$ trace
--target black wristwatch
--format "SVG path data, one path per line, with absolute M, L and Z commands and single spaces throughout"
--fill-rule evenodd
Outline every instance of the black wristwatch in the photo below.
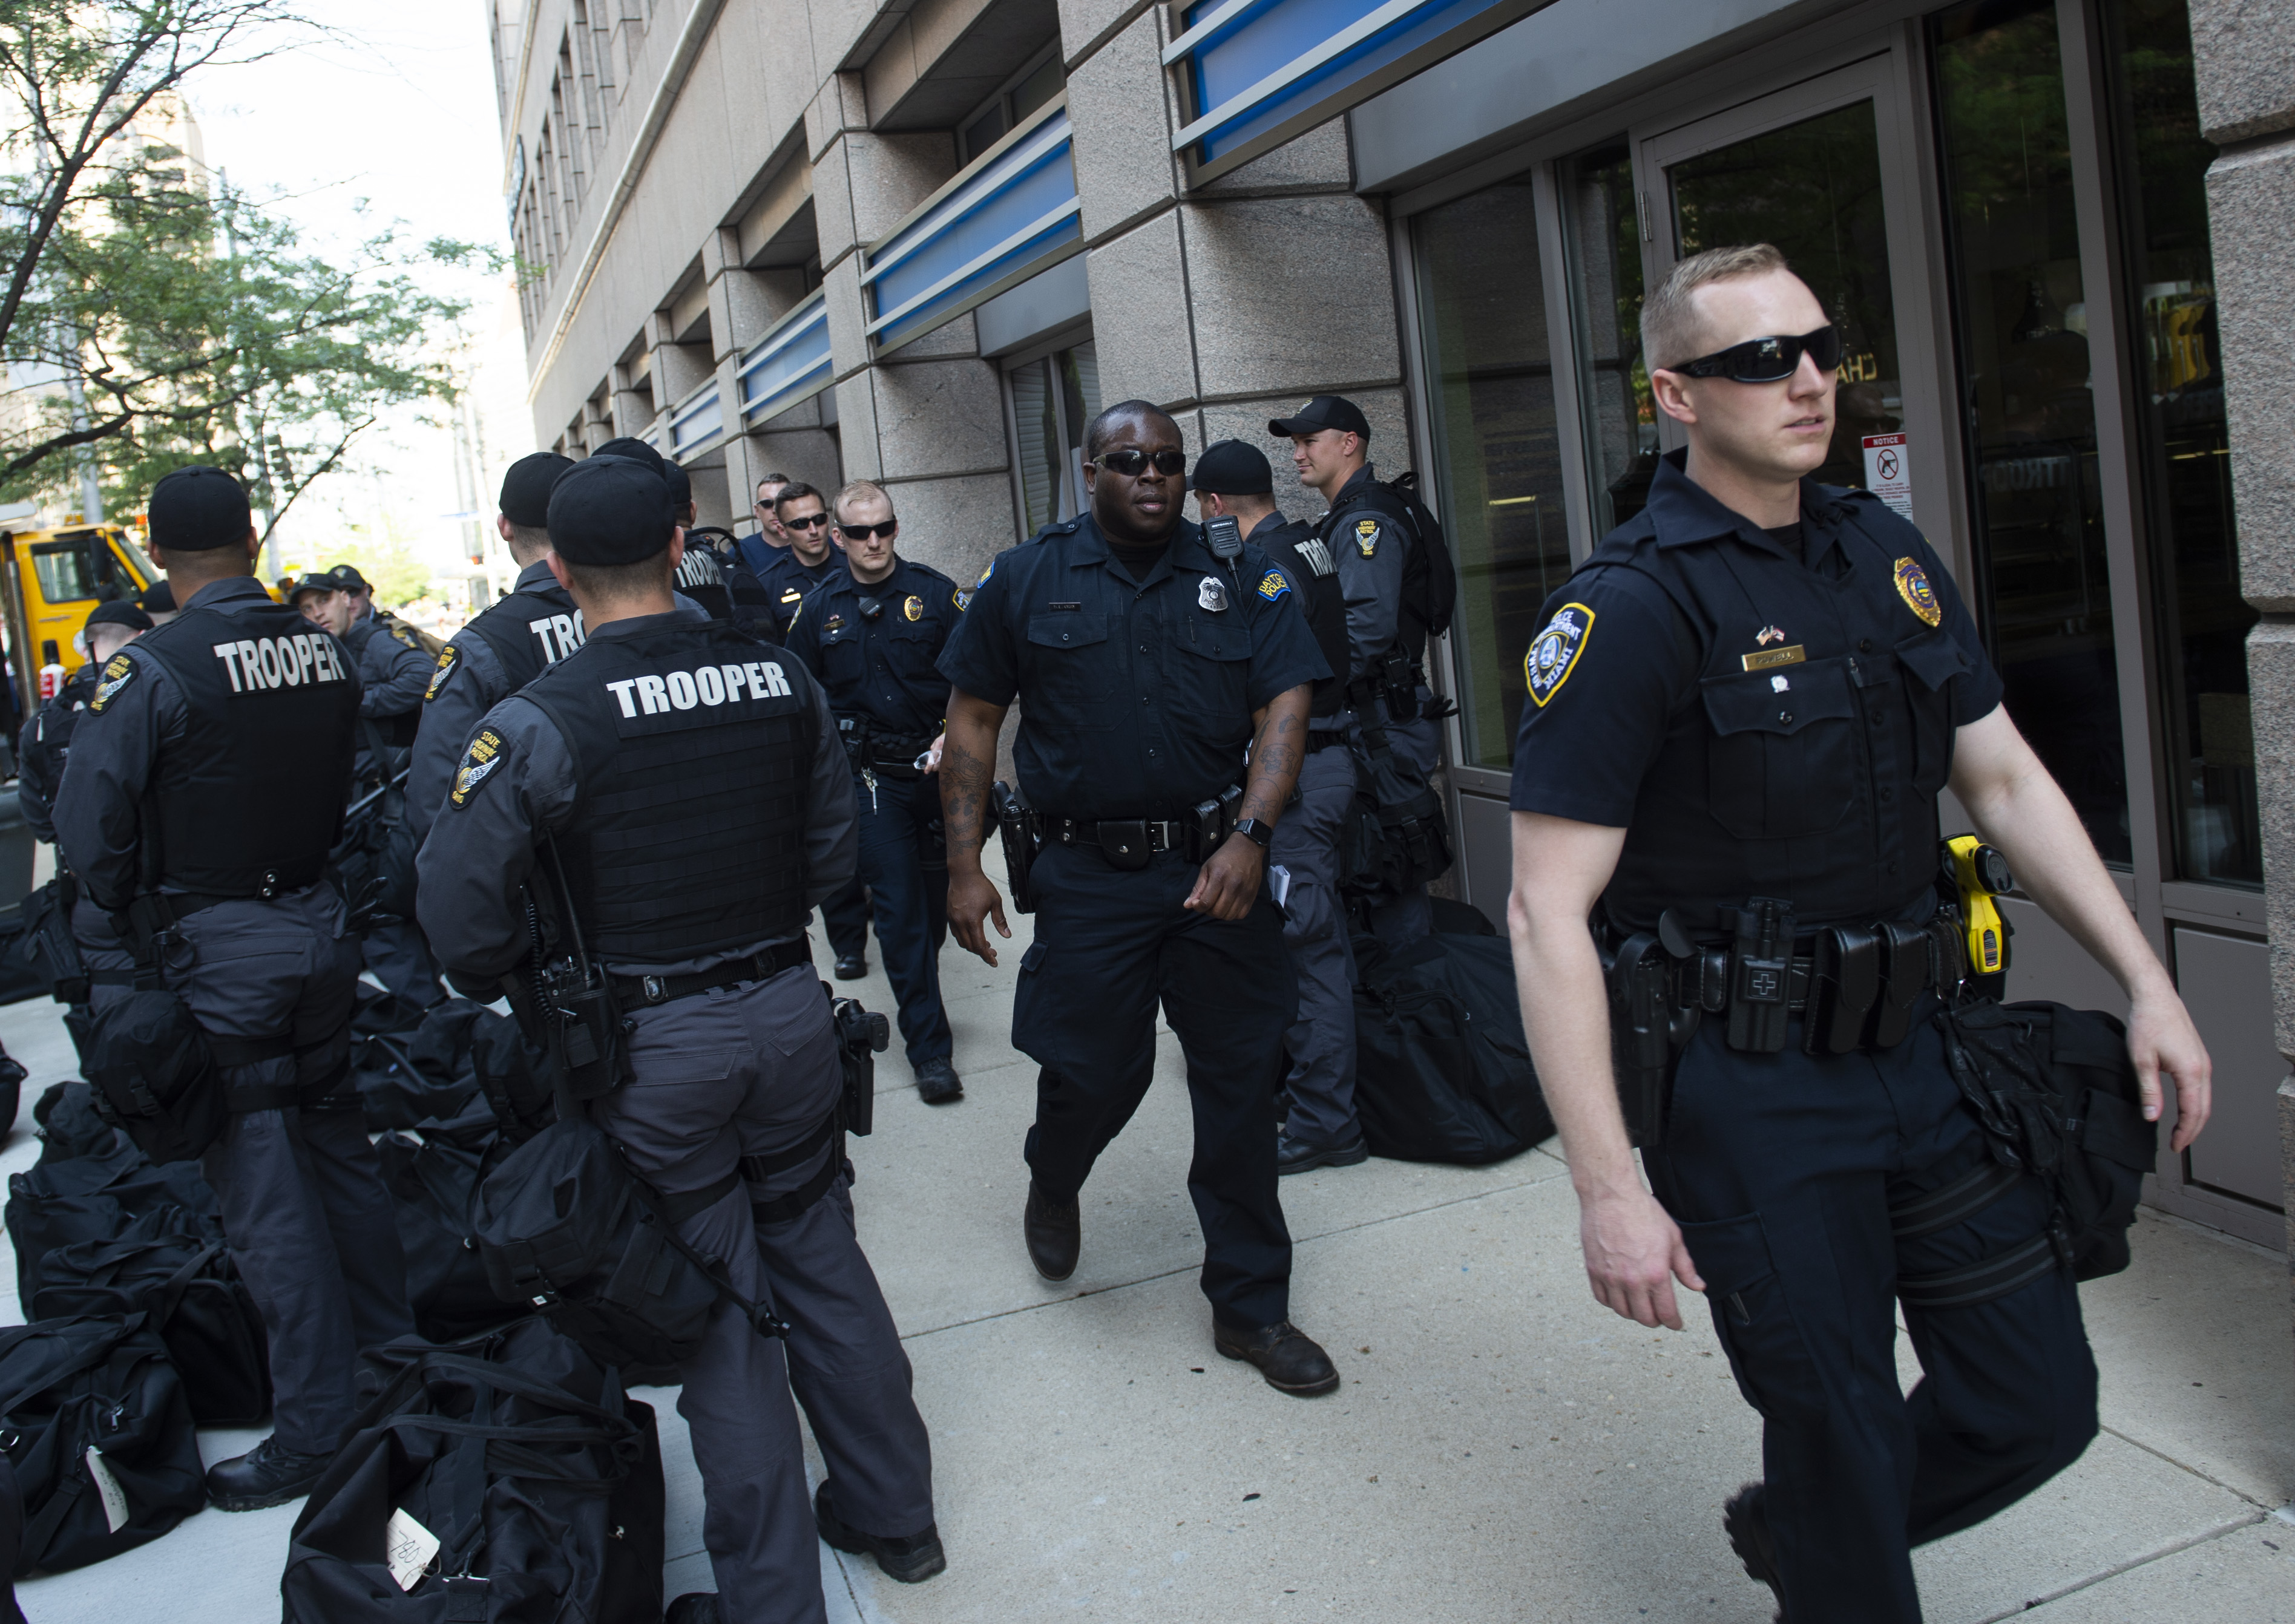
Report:
M 1246 818 L 1237 821 L 1233 828 L 1235 833 L 1244 836 L 1265 851 L 1270 846 L 1274 826 L 1256 819 Z

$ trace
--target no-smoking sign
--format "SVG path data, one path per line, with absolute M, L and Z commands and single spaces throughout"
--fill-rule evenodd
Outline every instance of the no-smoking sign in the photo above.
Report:
M 1866 486 L 1904 518 L 1912 518 L 1912 505 L 1906 435 L 1900 433 L 1862 437 Z

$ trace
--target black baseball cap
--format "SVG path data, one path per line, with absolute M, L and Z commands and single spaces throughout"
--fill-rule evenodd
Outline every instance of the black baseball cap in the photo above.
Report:
M 572 460 L 551 452 L 531 453 L 514 462 L 507 471 L 500 489 L 499 511 L 515 526 L 537 529 L 545 526 L 549 493 L 562 473 L 575 465 Z
M 1260 450 L 1237 439 L 1225 439 L 1209 445 L 1196 460 L 1188 477 L 1189 490 L 1223 495 L 1271 495 L 1273 482 L 1270 462 Z
M 692 501 L 690 477 L 684 469 L 673 461 L 664 458 L 652 445 L 633 437 L 624 437 L 608 442 L 592 454 L 621 457 L 644 463 L 660 476 L 667 488 L 674 509 L 681 510 Z
M 1316 396 L 1291 416 L 1270 420 L 1270 435 L 1279 439 L 1305 435 L 1326 429 L 1356 433 L 1367 442 L 1370 436 L 1370 428 L 1362 412 L 1351 400 L 1336 396 Z
M 213 551 L 244 542 L 251 528 L 251 514 L 246 493 L 235 477 L 213 466 L 193 465 L 170 471 L 155 485 L 147 510 L 147 520 L 153 546 L 169 551 Z
M 574 565 L 608 566 L 637 563 L 665 552 L 676 526 L 669 487 L 660 474 L 642 461 L 600 451 L 565 472 L 553 486 L 548 505 L 547 526 L 552 548 L 561 559 Z
M 86 624 L 90 628 L 101 624 L 118 624 L 139 632 L 152 630 L 154 624 L 150 615 L 130 600 L 121 599 L 100 603 L 89 615 Z
M 301 595 L 309 592 L 331 592 L 343 589 L 340 583 L 331 573 L 313 572 L 305 574 L 293 583 L 287 594 L 288 601 L 291 604 L 298 600 Z
M 149 614 L 173 613 L 177 608 L 170 583 L 163 578 L 144 589 L 135 601 Z
M 372 592 L 372 586 L 354 565 L 339 564 L 324 572 L 323 578 L 331 590 Z M 298 591 L 303 590 L 298 583 Z M 306 576 L 306 581 L 314 578 Z

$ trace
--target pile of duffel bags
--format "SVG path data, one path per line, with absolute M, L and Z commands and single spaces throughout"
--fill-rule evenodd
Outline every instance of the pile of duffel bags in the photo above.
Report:
M 296 1521 L 282 1588 L 288 1624 L 368 1620 L 658 1620 L 662 1612 L 663 1482 L 653 1410 L 624 1394 L 622 1379 L 546 1322 L 494 1293 L 471 1232 L 479 1188 L 487 1172 L 553 1115 L 513 1020 L 459 999 L 424 1011 L 384 993 L 368 994 L 354 1016 L 353 1075 L 394 1203 L 418 1336 L 362 1352 L 363 1412 Z M 87 1083 L 52 1086 L 33 1107 L 43 1152 L 32 1170 L 11 1176 L 5 1210 L 27 1326 L 0 1331 L 0 1459 L 14 1473 L 14 1499 L 0 1480 L 0 1561 L 16 1578 L 94 1563 L 159 1538 L 206 1504 L 197 1426 L 256 1426 L 270 1415 L 271 1391 L 264 1322 L 224 1245 L 216 1199 L 192 1161 L 157 1164 L 100 1116 Z M 5 1545 L 12 1508 L 22 1530 L 12 1561 Z

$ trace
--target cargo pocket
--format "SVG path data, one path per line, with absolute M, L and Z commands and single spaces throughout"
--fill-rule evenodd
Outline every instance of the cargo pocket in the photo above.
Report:
M 1837 796 L 1809 794 L 1811 784 L 1849 782 L 1854 767 L 1856 706 L 1841 660 L 1828 659 L 1765 672 L 1704 678 L 1702 685 L 1704 706 L 1715 735 L 1709 746 L 1708 797 L 1710 812 L 1730 834 L 1747 840 L 1811 836 L 1832 828 L 1844 816 L 1848 803 Z
M 1767 1417 L 1822 1400 L 1814 1367 L 1779 1281 L 1760 1214 L 1750 1213 L 1719 1221 L 1680 1224 L 1684 1241 L 1702 1278 L 1717 1331 L 1744 1398 Z

